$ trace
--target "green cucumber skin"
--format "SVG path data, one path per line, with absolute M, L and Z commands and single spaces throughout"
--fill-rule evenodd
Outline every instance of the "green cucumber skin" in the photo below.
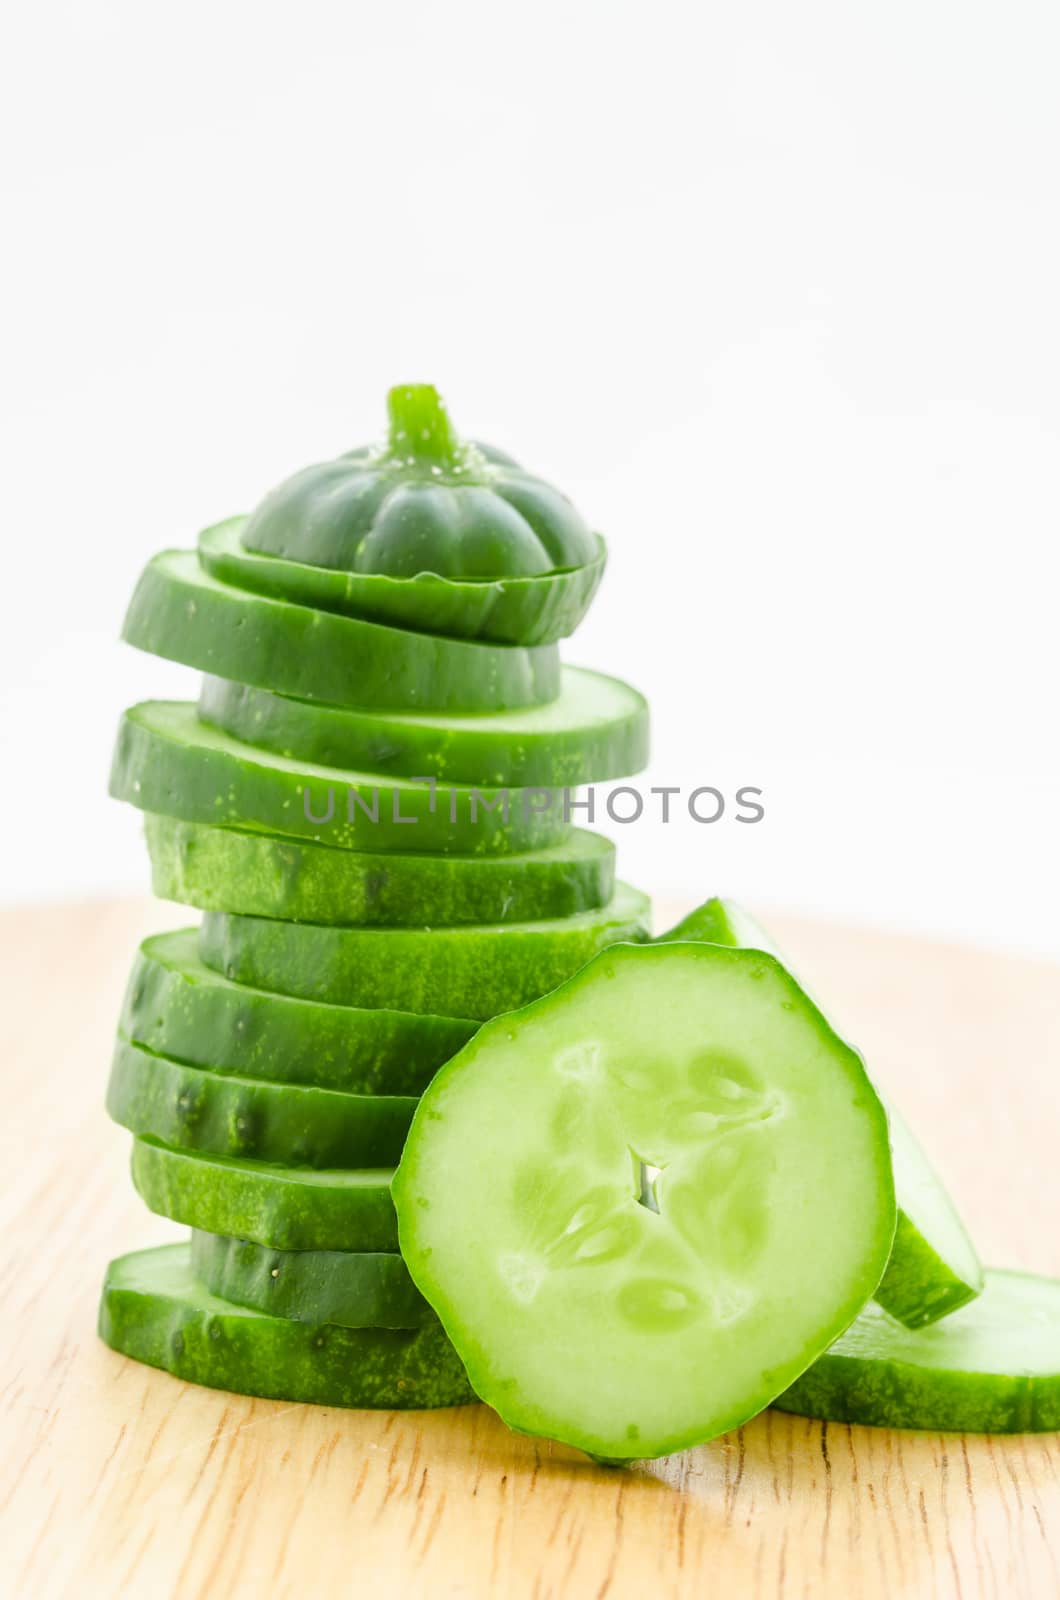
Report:
M 205 966 L 197 957 L 197 928 L 150 937 L 141 944 L 130 976 L 119 1022 L 119 1034 L 159 1054 L 219 1073 L 363 1094 L 419 1095 L 441 1065 L 477 1032 L 478 1021 L 382 1010 L 365 1010 L 297 999 L 237 985 Z
M 947 1316 L 975 1298 L 982 1290 L 982 1272 L 970 1280 L 957 1274 L 932 1246 L 899 1204 L 897 1227 L 891 1257 L 874 1297 L 887 1312 L 910 1329 L 924 1327 Z
M 338 571 L 248 551 L 238 540 L 247 518 L 242 515 L 205 529 L 198 541 L 199 558 L 204 568 L 218 580 L 256 593 L 390 625 L 445 636 L 527 646 L 551 644 L 572 634 L 587 613 L 603 576 L 607 556 L 603 540 L 598 538 L 598 558 L 588 565 L 543 577 L 459 581 L 426 572 L 413 579 Z
M 316 1325 L 246 1310 L 206 1293 L 192 1280 L 187 1244 L 177 1244 L 116 1259 L 105 1275 L 99 1317 L 99 1337 L 113 1350 L 184 1380 L 212 1388 L 272 1399 L 371 1409 L 413 1409 L 465 1404 L 476 1399 L 454 1350 L 436 1321 L 405 1331 Z M 143 1273 L 141 1262 L 150 1255 L 165 1270 Z
M 415 1328 L 437 1319 L 415 1286 L 400 1255 L 382 1252 L 369 1254 L 328 1251 L 289 1251 L 270 1249 L 245 1240 L 192 1231 L 191 1258 L 194 1275 L 212 1295 L 266 1314 L 314 1323 L 334 1323 L 346 1327 Z
M 147 814 L 145 828 L 155 895 L 197 907 L 309 923 L 370 926 L 517 922 L 564 917 L 603 906 L 613 893 L 615 849 L 603 836 L 575 830 L 563 844 L 546 851 L 496 856 L 373 855 Z
M 181 1151 L 146 1138 L 133 1137 L 131 1170 L 134 1185 L 150 1211 L 203 1231 L 233 1235 L 269 1246 L 289 1250 L 397 1251 L 397 1225 L 389 1187 L 390 1169 L 367 1175 L 370 1181 L 357 1185 L 348 1180 L 365 1175 L 342 1172 L 304 1172 L 253 1161 Z
M 154 1054 L 119 1037 L 115 1046 L 105 1106 L 113 1120 L 136 1135 L 153 1138 L 171 1147 L 300 1167 L 351 1169 L 396 1165 L 418 1100 L 411 1096 L 360 1095 L 213 1073 Z
M 120 724 L 110 776 L 110 794 L 145 811 L 182 820 L 305 839 L 333 847 L 373 853 L 453 853 L 465 855 L 520 853 L 561 844 L 572 832 L 559 797 L 534 788 L 498 792 L 453 786 L 433 793 L 429 785 L 291 762 L 244 744 L 199 721 L 193 705 L 177 702 L 145 702 L 126 710 Z M 358 794 L 366 806 L 378 805 L 376 820 L 349 796 Z M 507 794 L 507 820 L 502 808 Z
M 650 728 L 647 701 L 627 685 L 620 685 L 629 706 L 623 715 L 597 725 L 549 727 L 551 707 L 497 718 L 428 718 L 361 712 L 321 705 L 208 676 L 203 680 L 198 715 L 235 738 L 291 759 L 406 778 L 433 778 L 444 783 L 560 789 L 632 775 L 646 767 L 649 755 Z M 603 679 L 601 675 L 564 666 L 557 713 L 570 686 Z
M 208 673 L 313 700 L 368 708 L 485 712 L 548 704 L 559 693 L 559 660 L 556 646 L 491 645 L 412 632 L 254 594 L 223 583 L 202 570 L 194 552 L 166 551 L 155 557 L 142 572 L 124 621 L 122 637 L 135 647 Z
M 489 927 L 368 930 L 326 927 L 207 912 L 200 927 L 199 954 L 205 964 L 239 983 L 335 1003 L 433 1013 L 443 1004 L 482 1020 L 519 1007 L 555 988 L 606 946 L 620 942 L 644 942 L 651 912 L 648 898 L 620 883 L 609 906 L 578 919 Z

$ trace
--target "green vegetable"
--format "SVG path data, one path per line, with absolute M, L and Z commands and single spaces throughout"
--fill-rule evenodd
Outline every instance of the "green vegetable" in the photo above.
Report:
M 386 1010 L 365 1010 L 299 999 L 238 985 L 206 967 L 197 955 L 197 928 L 148 937 L 141 945 L 128 984 L 118 1032 L 160 1054 L 223 1073 L 358 1093 L 419 1094 L 439 1067 L 477 1031 L 477 1021 Z
M 462 1404 L 475 1399 L 455 1353 L 436 1321 L 408 1331 L 315 1325 L 245 1309 L 211 1295 L 194 1279 L 188 1245 L 182 1242 L 128 1255 L 111 1262 L 105 1278 L 99 1317 L 99 1336 L 114 1350 L 191 1382 L 239 1393 L 332 1406 L 404 1409 Z
M 604 905 L 613 893 L 615 850 L 602 835 L 576 830 L 562 844 L 531 853 L 484 856 L 367 854 L 148 814 L 145 824 L 155 895 L 198 907 L 327 924 L 392 925 L 515 922 L 565 916 Z
M 1021 1273 L 989 1269 L 981 1296 L 932 1326 L 911 1330 L 894 1321 L 877 1305 L 868 1305 L 838 1341 L 774 1403 L 779 1409 L 839 1422 L 954 1432 L 1010 1433 L 1060 1430 L 1060 1282 Z
M 910 1327 L 920 1327 L 948 1315 L 979 1293 L 983 1284 L 982 1266 L 948 1195 L 906 1125 L 892 1107 L 888 1105 L 894 1174 L 898 1201 L 897 1228 L 890 1260 L 875 1297 L 894 1316 Z M 783 958 L 754 919 L 733 902 L 715 898 L 698 908 L 660 939 L 667 941 L 690 939 L 765 951 L 783 962 Z
M 843 1330 L 872 1293 L 888 1258 L 895 1220 L 886 1117 L 858 1056 L 841 1041 L 783 967 L 769 956 L 702 943 L 610 948 L 546 999 L 489 1023 L 437 1076 L 421 1099 L 393 1185 L 402 1254 L 415 1282 L 438 1313 L 482 1398 L 518 1430 L 554 1437 L 610 1460 L 659 1455 L 700 1443 L 745 1421 L 786 1388 Z
M 205 678 L 199 702 L 199 716 L 236 738 L 292 759 L 371 772 L 465 784 L 567 788 L 633 774 L 647 764 L 649 724 L 647 702 L 633 689 L 617 679 L 573 667 L 563 667 L 559 697 L 548 706 L 521 711 L 471 716 L 361 712 L 320 705 L 216 678 Z
M 112 1119 L 136 1134 L 150 1137 L 168 1145 L 225 1156 L 243 1156 L 281 1164 L 319 1168 L 361 1168 L 393 1165 L 399 1157 L 416 1102 L 415 1097 L 354 1094 L 215 1073 L 158 1055 L 118 1037 L 113 1058 L 106 1105 Z
M 122 637 L 137 648 L 222 677 L 333 704 L 380 709 L 485 712 L 547 704 L 557 697 L 560 685 L 558 652 L 554 645 L 527 648 L 448 639 L 385 626 L 258 595 L 223 584 L 201 569 L 194 552 L 169 550 L 155 556 L 143 571 L 125 618 Z
M 514 853 L 560 844 L 571 833 L 559 796 L 537 789 L 490 790 L 461 787 L 438 788 L 394 778 L 380 780 L 369 775 L 297 762 L 256 750 L 199 721 L 191 704 L 147 701 L 123 713 L 110 778 L 110 794 L 147 811 L 176 818 L 311 839 L 331 846 L 375 852 Z
M 335 928 L 216 913 L 204 916 L 199 939 L 200 958 L 210 967 L 237 982 L 317 1000 L 439 1014 L 445 1009 L 483 1019 L 526 1003 L 561 983 L 599 950 L 618 941 L 645 939 L 650 911 L 648 897 L 620 882 L 608 906 L 561 920 L 453 928 L 379 929 Z
M 150 1138 L 133 1139 L 132 1178 L 141 1197 L 150 1210 L 197 1229 L 232 1235 L 282 1249 L 303 1250 L 393 1251 L 397 1249 L 397 1231 L 390 1191 L 391 1170 L 337 1170 L 299 1169 L 244 1159 L 173 1149 Z
M 314 1323 L 335 1323 L 345 1327 L 414 1328 L 437 1320 L 411 1280 L 401 1256 L 395 1253 L 357 1253 L 330 1251 L 293 1251 L 269 1249 L 249 1241 L 194 1231 L 190 1242 L 193 1273 L 208 1291 L 223 1299 L 271 1315 Z

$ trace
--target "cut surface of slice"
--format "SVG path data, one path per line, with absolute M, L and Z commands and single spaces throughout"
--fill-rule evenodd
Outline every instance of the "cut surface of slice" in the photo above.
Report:
M 435 1317 L 416 1288 L 401 1257 L 395 1253 L 360 1253 L 329 1251 L 292 1251 L 271 1249 L 249 1241 L 194 1231 L 190 1242 L 193 1271 L 204 1287 L 219 1298 L 269 1314 L 314 1323 L 333 1323 L 348 1327 L 415 1328 Z
M 704 1441 L 753 1416 L 825 1350 L 871 1295 L 886 1262 L 896 1221 L 885 1114 L 860 1062 L 776 961 L 756 952 L 682 944 L 608 949 L 552 995 L 488 1024 L 439 1074 L 420 1101 L 394 1183 L 402 1253 L 418 1286 L 442 1319 L 479 1394 L 516 1429 L 554 1437 L 611 1460 L 660 1455 Z
M 402 1409 L 465 1404 L 475 1399 L 456 1354 L 435 1320 L 406 1331 L 318 1325 L 263 1314 L 214 1297 L 195 1279 L 186 1242 L 129 1254 L 110 1263 L 105 1277 L 99 1316 L 99 1335 L 110 1348 L 189 1382 L 243 1394 L 344 1407 Z
M 1002 1433 L 1060 1430 L 1060 1281 L 1016 1272 L 987 1269 L 982 1294 L 944 1319 L 918 1329 L 905 1328 L 876 1304 L 870 1304 L 827 1352 L 774 1404 L 780 1409 L 837 1422 L 927 1430 Z
M 553 921 L 447 928 L 338 928 L 208 912 L 200 925 L 199 954 L 206 965 L 239 983 L 333 1003 L 437 1014 L 442 1005 L 482 1020 L 515 1008 L 555 987 L 604 947 L 617 942 L 646 939 L 651 903 L 638 891 L 620 882 L 610 902 L 600 909 Z
M 199 700 L 199 716 L 237 738 L 292 759 L 377 773 L 463 784 L 568 788 L 634 774 L 647 765 L 650 725 L 647 703 L 635 689 L 617 679 L 583 669 L 564 666 L 558 698 L 548 706 L 486 715 L 362 712 L 323 705 L 212 677 L 205 678 Z
M 257 594 L 221 582 L 203 569 L 194 551 L 169 550 L 155 556 L 142 573 L 123 623 L 123 639 L 140 649 L 217 676 L 327 703 L 373 708 L 484 712 L 546 704 L 556 698 L 560 687 L 558 650 L 555 645 L 528 647 L 452 639 L 391 627 Z
M 457 925 L 465 923 L 514 922 L 563 917 L 604 906 L 613 893 L 615 848 L 604 836 L 576 829 L 560 844 L 532 852 L 485 855 L 406 855 L 356 852 L 303 841 L 147 814 L 145 825 L 155 895 L 201 908 L 332 925 Z

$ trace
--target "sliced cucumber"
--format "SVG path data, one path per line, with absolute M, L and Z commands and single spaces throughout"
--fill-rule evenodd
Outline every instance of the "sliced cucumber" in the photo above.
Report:
M 479 1394 L 516 1429 L 558 1438 L 611 1460 L 657 1455 L 695 1445 L 748 1419 L 788 1386 L 850 1322 L 879 1282 L 896 1224 L 886 1117 L 858 1056 L 837 1037 L 783 967 L 767 955 L 701 943 L 608 949 L 554 993 L 514 1015 L 496 1018 L 440 1072 L 421 1099 L 394 1183 L 402 1252 L 417 1285 L 441 1317 Z
M 888 1104 L 894 1173 L 898 1202 L 898 1219 L 892 1255 L 874 1297 L 895 1317 L 910 1327 L 921 1327 L 951 1313 L 981 1292 L 984 1270 L 951 1200 L 901 1117 Z M 760 950 L 784 960 L 764 931 L 736 903 L 714 897 L 665 934 L 658 941 L 701 940 L 720 945 Z
M 106 1102 L 110 1117 L 135 1134 L 151 1137 L 169 1146 L 301 1167 L 326 1168 L 391 1167 L 398 1161 L 416 1103 L 416 1097 L 355 1094 L 216 1073 L 161 1056 L 119 1037 L 114 1051 Z
M 294 1250 L 389 1251 L 397 1249 L 396 1221 L 390 1191 L 390 1169 L 352 1171 L 300 1169 L 171 1148 L 150 1138 L 133 1139 L 132 1178 L 141 1198 L 152 1211 L 194 1228 L 246 1238 L 265 1245 Z
M 197 952 L 198 929 L 192 928 L 150 937 L 141 946 L 129 980 L 118 1029 L 126 1037 L 162 1055 L 222 1073 L 351 1092 L 402 1095 L 420 1093 L 442 1063 L 455 1053 L 478 1029 L 478 1021 L 384 1010 L 367 1010 L 297 999 L 236 984 L 202 964 Z
M 636 773 L 648 762 L 649 710 L 641 694 L 620 680 L 575 667 L 563 667 L 559 697 L 547 707 L 474 716 L 363 712 L 317 704 L 212 677 L 204 679 L 199 704 L 199 716 L 237 738 L 293 759 L 372 772 L 466 784 L 568 788 Z
M 638 941 L 646 938 L 651 902 L 638 891 L 620 882 L 608 906 L 561 920 L 453 928 L 377 929 L 335 928 L 211 912 L 202 919 L 198 950 L 205 964 L 235 981 L 307 998 L 368 1007 L 378 1006 L 431 1014 L 447 1006 L 459 1014 L 484 1019 L 519 1006 L 555 987 L 605 946 L 624 940 Z
M 324 924 L 385 925 L 515 922 L 563 917 L 604 905 L 614 888 L 614 846 L 599 834 L 574 829 L 563 843 L 535 852 L 486 856 L 370 854 L 148 814 L 145 825 L 155 895 L 198 907 Z
M 443 638 L 382 625 L 260 595 L 225 584 L 202 569 L 194 552 L 170 550 L 153 557 L 142 573 L 123 623 L 123 639 L 140 649 L 222 677 L 333 704 L 383 709 L 485 712 L 547 704 L 559 695 L 559 660 L 556 646 L 497 645 Z
M 940 1322 L 914 1330 L 902 1326 L 877 1305 L 869 1305 L 833 1346 L 774 1403 L 780 1409 L 832 1421 L 927 1430 L 1008 1433 L 1060 1430 L 1060 1282 L 1027 1274 L 988 1269 L 982 1294 Z
M 435 1320 L 409 1331 L 315 1325 L 252 1311 L 215 1297 L 198 1283 L 192 1271 L 189 1246 L 182 1242 L 127 1255 L 111 1262 L 105 1277 L 99 1319 L 99 1336 L 114 1350 L 187 1381 L 249 1395 L 345 1407 L 410 1409 L 463 1404 L 475 1399 L 458 1358 Z
M 290 761 L 247 745 L 198 720 L 193 705 L 177 702 L 146 702 L 126 710 L 122 718 L 110 776 L 110 793 L 142 810 L 180 819 L 313 840 L 330 846 L 370 852 L 487 854 L 530 851 L 564 842 L 572 830 L 564 820 L 561 797 L 545 790 L 447 788 Z
M 412 1281 L 400 1254 L 275 1250 L 245 1240 L 193 1231 L 191 1243 L 191 1258 L 194 1274 L 207 1290 L 223 1299 L 267 1314 L 313 1323 L 334 1323 L 345 1327 L 414 1328 L 436 1319 Z

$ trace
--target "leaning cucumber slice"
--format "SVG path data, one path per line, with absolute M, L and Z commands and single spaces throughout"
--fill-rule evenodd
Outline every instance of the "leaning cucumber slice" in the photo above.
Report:
M 984 1270 L 950 1198 L 902 1118 L 888 1105 L 898 1216 L 893 1250 L 874 1298 L 908 1327 L 922 1327 L 952 1312 L 981 1292 Z M 749 914 L 733 902 L 715 897 L 696 909 L 657 941 L 701 940 L 725 946 L 756 949 L 784 960 L 770 939 Z
M 371 854 L 147 814 L 145 828 L 155 895 L 201 908 L 323 924 L 386 925 L 515 922 L 563 917 L 603 906 L 613 893 L 615 848 L 602 835 L 574 829 L 563 843 L 535 852 L 486 856 Z
M 203 917 L 198 950 L 205 964 L 237 982 L 307 998 L 366 1007 L 380 1006 L 414 1012 L 438 1013 L 444 1007 L 482 1020 L 518 1007 L 552 989 L 608 944 L 646 939 L 651 907 L 646 895 L 620 882 L 606 907 L 560 920 L 447 928 L 336 928 L 212 912 Z
M 99 1316 L 99 1335 L 112 1349 L 185 1380 L 238 1393 L 333 1406 L 398 1409 L 459 1405 L 475 1400 L 461 1365 L 437 1321 L 409 1330 L 312 1325 L 243 1308 L 211 1295 L 193 1276 L 189 1245 L 181 1242 L 127 1255 L 111 1262 L 106 1273 Z
M 137 648 L 222 677 L 333 704 L 386 709 L 485 712 L 547 704 L 558 696 L 560 682 L 557 646 L 496 645 L 444 638 L 386 626 L 259 595 L 220 582 L 202 569 L 194 552 L 170 550 L 155 556 L 143 571 L 123 624 L 123 638 Z
M 608 949 L 558 990 L 521 1012 L 491 1021 L 438 1075 L 420 1102 L 393 1185 L 402 1252 L 417 1285 L 441 1317 L 479 1394 L 515 1428 L 560 1439 L 611 1460 L 660 1455 L 710 1439 L 760 1411 L 829 1345 L 871 1295 L 888 1258 L 895 1220 L 886 1117 L 861 1064 L 777 961 L 757 952 L 680 944 Z
M 275 1250 L 244 1240 L 194 1230 L 191 1241 L 191 1257 L 194 1274 L 207 1290 L 223 1299 L 267 1314 L 313 1323 L 334 1323 L 346 1327 L 415 1328 L 435 1318 L 414 1284 L 399 1254 Z
M 782 1410 L 838 1422 L 938 1431 L 1008 1433 L 1060 1430 L 1060 1282 L 1028 1274 L 987 1269 L 982 1294 L 942 1321 L 914 1330 L 901 1326 L 876 1305 L 867 1306 L 847 1331 L 796 1383 L 773 1403 Z
M 416 1097 L 354 1094 L 219 1074 L 157 1055 L 120 1037 L 116 1042 L 106 1100 L 109 1116 L 135 1134 L 150 1137 L 172 1147 L 301 1167 L 324 1168 L 369 1168 L 393 1165 L 399 1158 L 416 1103 Z

